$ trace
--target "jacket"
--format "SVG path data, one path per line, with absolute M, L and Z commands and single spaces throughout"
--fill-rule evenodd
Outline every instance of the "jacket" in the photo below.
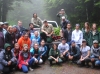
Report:
M 4 40 L 4 36 L 2 32 L 0 32 L 0 52 L 3 48 L 4 50 L 4 42 L 5 44 Z
M 47 46 L 42 47 L 42 46 L 39 47 L 40 55 L 41 56 L 43 56 L 47 54 Z
M 20 50 L 24 49 L 23 48 L 23 44 L 27 44 L 28 45 L 28 49 L 30 49 L 31 44 L 31 40 L 29 38 L 26 40 L 25 41 L 23 36 L 18 40 L 18 44 L 20 45 Z

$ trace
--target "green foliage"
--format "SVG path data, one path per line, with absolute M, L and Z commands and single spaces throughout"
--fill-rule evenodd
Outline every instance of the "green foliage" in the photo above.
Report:
M 60 27 L 56 28 L 54 28 L 54 34 L 58 36 L 59 36 L 60 32 Z

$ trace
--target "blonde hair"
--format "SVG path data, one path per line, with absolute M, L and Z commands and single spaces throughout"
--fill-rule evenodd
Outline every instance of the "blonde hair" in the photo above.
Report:
M 8 26 L 7 30 L 9 33 L 10 29 L 11 27 L 12 29 L 12 26 Z

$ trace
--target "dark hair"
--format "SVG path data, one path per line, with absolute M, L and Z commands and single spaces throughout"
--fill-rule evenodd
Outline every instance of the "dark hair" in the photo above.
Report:
M 35 14 L 36 14 L 37 17 L 37 14 L 38 13 L 33 13 L 33 18 Z
M 35 25 L 33 23 L 29 23 L 29 27 L 31 25 Z
M 92 25 L 92 31 L 93 29 L 93 25 L 95 24 L 96 25 L 96 29 L 97 29 L 97 25 L 98 24 L 94 23 Z
M 52 47 L 53 49 L 55 44 L 57 48 L 58 46 L 57 42 L 56 44 L 55 42 L 53 45 L 52 43 Z
M 88 30 L 90 30 L 90 26 L 89 22 L 85 22 L 84 27 L 85 30 L 85 24 L 89 25 L 88 26 Z

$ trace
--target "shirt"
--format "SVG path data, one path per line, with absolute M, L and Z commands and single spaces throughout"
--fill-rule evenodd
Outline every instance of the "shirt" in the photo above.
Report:
M 82 54 L 83 57 L 86 57 L 88 55 L 88 51 L 90 51 L 90 47 L 88 46 L 82 48 L 81 46 L 80 50 Z
M 43 30 L 47 32 L 49 34 L 53 31 L 53 27 L 52 24 L 48 24 L 48 26 L 45 26 L 43 23 L 42 30 Z
M 66 42 L 65 44 L 60 43 L 58 46 L 58 51 L 59 49 L 61 54 L 67 50 L 69 50 L 69 46 Z

